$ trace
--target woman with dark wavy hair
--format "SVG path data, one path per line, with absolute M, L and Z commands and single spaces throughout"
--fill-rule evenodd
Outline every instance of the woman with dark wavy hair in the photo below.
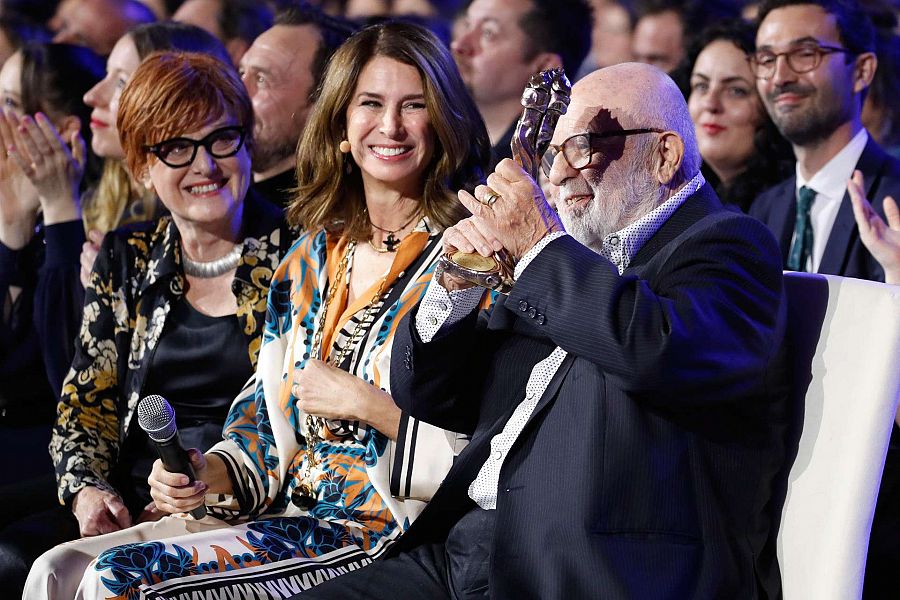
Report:
M 134 595 L 141 584 L 164 589 L 166 597 L 181 595 L 170 586 L 190 586 L 192 593 L 235 586 L 234 569 L 243 569 L 240 579 L 255 586 L 307 585 L 368 562 L 387 548 L 422 511 L 465 442 L 461 436 L 433 427 L 402 413 L 390 395 L 391 344 L 399 319 L 416 305 L 427 287 L 442 249 L 442 231 L 465 214 L 455 190 L 475 188 L 490 157 L 487 132 L 446 48 L 423 27 L 391 22 L 368 28 L 351 37 L 330 61 L 318 99 L 298 146 L 298 196 L 289 210 L 289 221 L 303 232 L 277 270 L 270 289 L 265 330 L 256 375 L 231 406 L 222 441 L 207 452 L 190 451 L 197 483 L 156 463 L 149 479 L 157 509 L 177 515 L 121 532 L 58 547 L 37 560 L 31 574 L 77 570 L 84 554 L 100 554 L 81 579 L 80 598 Z M 121 109 L 126 116 L 138 108 L 133 99 L 147 80 L 140 68 L 124 92 Z M 207 504 L 207 517 L 197 522 L 179 513 Z
M 691 69 L 688 103 L 704 165 L 703 172 L 724 203 L 736 204 L 744 213 L 759 193 L 790 176 L 793 171 L 794 158 L 790 144 L 782 137 L 768 115 L 756 90 L 755 80 L 747 59 L 754 50 L 754 29 L 750 24 L 740 21 L 729 21 L 706 28 L 689 54 Z

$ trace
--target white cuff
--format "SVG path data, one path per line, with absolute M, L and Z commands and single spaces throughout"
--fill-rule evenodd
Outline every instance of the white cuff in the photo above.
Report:
M 459 321 L 467 315 L 478 306 L 485 290 L 477 286 L 460 290 L 448 291 L 434 278 L 430 282 L 416 315 L 416 328 L 421 340 L 426 343 L 430 342 L 443 325 L 449 326 Z

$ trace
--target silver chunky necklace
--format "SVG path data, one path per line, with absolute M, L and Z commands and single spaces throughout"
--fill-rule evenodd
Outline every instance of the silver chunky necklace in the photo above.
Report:
M 184 271 L 187 275 L 200 278 L 212 278 L 220 276 L 236 268 L 240 260 L 242 254 L 243 244 L 236 244 L 232 250 L 227 254 L 217 259 L 207 262 L 195 261 L 191 259 L 182 251 L 182 255 Z

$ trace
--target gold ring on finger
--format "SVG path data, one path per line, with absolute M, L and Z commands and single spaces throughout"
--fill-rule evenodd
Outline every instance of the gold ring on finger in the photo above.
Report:
M 501 196 L 493 190 L 489 190 L 487 194 L 483 198 L 480 202 L 487 206 L 492 206 Z

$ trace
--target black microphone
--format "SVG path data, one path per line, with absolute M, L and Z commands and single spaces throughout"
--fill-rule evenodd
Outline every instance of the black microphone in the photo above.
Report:
M 174 411 L 166 399 L 158 395 L 149 395 L 142 399 L 137 408 L 139 426 L 145 431 L 156 447 L 163 464 L 168 471 L 187 475 L 191 484 L 196 478 L 187 453 L 181 443 L 177 429 Z M 191 510 L 190 514 L 196 519 L 203 519 L 206 515 L 206 508 L 204 504 Z

